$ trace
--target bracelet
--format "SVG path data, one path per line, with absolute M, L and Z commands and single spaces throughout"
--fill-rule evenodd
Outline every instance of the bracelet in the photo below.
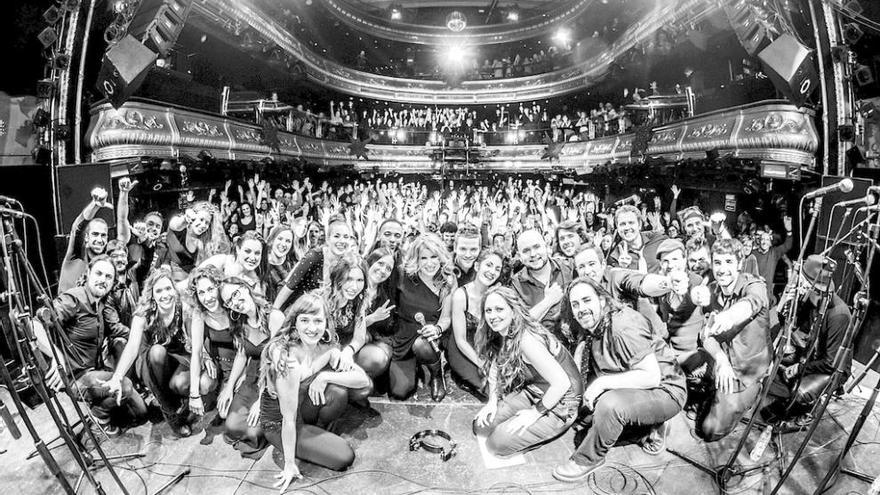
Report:
M 546 415 L 549 411 L 550 409 L 542 402 L 544 401 L 540 401 L 535 404 L 535 409 L 542 415 Z
M 200 399 L 203 397 L 199 396 L 189 396 L 189 399 L 192 400 L 196 399 Z
M 350 348 L 352 351 L 352 353 L 353 355 L 357 353 L 357 350 L 350 344 L 349 343 L 346 347 L 346 348 Z

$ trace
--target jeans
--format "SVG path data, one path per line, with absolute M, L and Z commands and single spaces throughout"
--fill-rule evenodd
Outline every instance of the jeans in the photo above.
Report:
M 549 412 L 541 417 L 521 433 L 513 433 L 508 430 L 507 421 L 514 417 L 517 412 L 533 407 L 542 397 L 536 397 L 525 389 L 507 396 L 499 403 L 497 411 L 491 423 L 487 426 L 480 426 L 474 423 L 473 429 L 475 435 L 487 435 L 486 446 L 490 452 L 499 457 L 509 456 L 534 449 L 555 439 L 564 433 L 574 422 L 577 416 L 577 409 L 580 403 L 580 397 L 565 397 Z
M 681 405 L 667 392 L 659 387 L 651 389 L 620 389 L 607 391 L 598 397 L 592 416 L 592 424 L 570 459 L 581 465 L 588 465 L 599 461 L 605 457 L 609 450 L 617 441 L 626 426 L 648 426 L 660 424 L 672 418 L 681 411 Z
M 756 382 L 746 387 L 738 379 L 738 390 L 729 394 L 723 394 L 716 390 L 711 394 L 711 398 L 704 403 L 698 416 L 696 424 L 696 434 L 705 441 L 710 442 L 717 441 L 729 434 L 736 426 L 745 413 L 756 403 L 761 390 L 761 382 Z
M 82 400 L 90 406 L 92 413 L 100 422 L 105 423 L 110 420 L 111 414 L 117 411 L 121 411 L 127 421 L 138 422 L 144 419 L 147 414 L 147 408 L 143 398 L 135 391 L 130 379 L 122 378 L 122 399 L 117 406 L 116 394 L 110 394 L 107 388 L 103 383 L 111 378 L 113 373 L 109 371 L 95 370 L 90 370 L 78 378 L 74 384 L 76 391 Z

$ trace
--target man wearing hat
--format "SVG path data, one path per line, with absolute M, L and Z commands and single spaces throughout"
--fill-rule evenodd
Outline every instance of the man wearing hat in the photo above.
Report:
M 702 284 L 702 277 L 687 270 L 684 244 L 679 239 L 666 239 L 658 246 L 657 255 L 660 265 L 659 274 L 669 278 L 670 291 L 654 300 L 658 312 L 662 320 L 666 323 L 668 334 L 667 338 L 683 370 L 688 374 L 700 364 L 697 355 L 697 339 L 703 324 L 703 312 L 699 300 L 708 301 L 708 288 Z M 682 295 L 671 289 L 681 283 L 687 284 L 688 292 Z
M 834 370 L 834 359 L 842 343 L 845 331 L 851 318 L 851 312 L 846 303 L 834 292 L 835 288 L 832 278 L 837 263 L 828 257 L 813 254 L 804 261 L 800 279 L 796 291 L 787 291 L 779 307 L 787 306 L 787 300 L 793 297 L 800 297 L 797 314 L 788 316 L 798 318 L 792 336 L 792 348 L 788 349 L 770 390 L 770 404 L 762 411 L 765 418 L 772 420 L 787 415 L 792 418 L 787 427 L 805 427 L 810 418 L 797 417 L 809 411 L 828 383 Z M 846 372 L 839 383 L 845 382 L 849 373 L 851 359 L 843 364 Z M 829 298 L 823 319 L 821 312 L 825 296 Z M 810 335 L 814 320 L 817 325 L 815 335 Z M 815 347 L 811 353 L 812 338 L 817 339 Z

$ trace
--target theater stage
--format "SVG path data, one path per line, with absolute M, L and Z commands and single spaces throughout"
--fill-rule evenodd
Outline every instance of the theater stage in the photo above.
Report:
M 475 400 L 456 388 L 444 402 L 435 405 L 421 395 L 408 402 L 390 401 L 382 397 L 371 398 L 371 410 L 350 409 L 348 416 L 333 428 L 350 441 L 358 454 L 353 469 L 340 474 L 301 462 L 299 467 L 306 478 L 293 485 L 288 493 L 332 494 L 577 493 L 651 494 L 648 482 L 657 494 L 709 494 L 718 492 L 710 477 L 666 451 L 656 457 L 645 454 L 636 444 L 612 449 L 606 466 L 581 484 L 557 483 L 550 474 L 554 466 L 567 458 L 572 451 L 572 431 L 556 442 L 525 455 L 521 464 L 487 470 L 478 444 L 469 431 L 470 421 L 480 406 Z M 121 436 L 102 443 L 108 456 L 139 451 L 146 455 L 141 459 L 117 463 L 118 473 L 132 495 L 152 494 L 188 466 L 192 473 L 163 493 L 219 495 L 277 493 L 271 486 L 277 470 L 271 449 L 259 460 L 244 459 L 223 441 L 222 436 L 205 430 L 206 421 L 202 421 L 188 439 L 175 439 L 166 424 L 147 424 L 124 432 Z M 782 493 L 811 493 L 846 437 L 864 403 L 868 388 L 832 403 L 817 432 Z M 6 429 L 0 435 L 2 475 L 0 479 L 0 493 L 7 495 L 62 493 L 59 485 L 39 458 L 24 459 L 34 446 L 18 419 L 24 437 L 14 441 Z M 682 413 L 673 420 L 667 445 L 710 464 L 723 464 L 744 428 L 742 424 L 730 437 L 709 446 L 691 436 L 691 423 Z M 874 477 L 880 472 L 880 406 L 873 411 L 845 465 Z M 408 451 L 408 440 L 414 432 L 428 428 L 438 428 L 449 432 L 458 443 L 458 455 L 445 463 L 435 454 Z M 759 470 L 729 487 L 728 493 L 768 493 L 781 472 L 778 464 L 763 473 Z M 860 494 L 868 492 L 868 484 L 844 475 L 829 493 L 840 494 Z M 54 426 L 44 406 L 29 412 L 45 441 L 53 438 Z M 64 447 L 53 450 L 69 479 L 75 482 L 79 471 Z M 95 471 L 108 494 L 119 493 L 105 469 Z M 803 433 L 783 435 L 783 446 L 788 455 L 797 446 Z M 761 432 L 754 430 L 739 459 L 751 466 L 748 454 Z M 771 445 L 761 461 L 771 460 L 775 451 Z M 862 383 L 873 385 L 878 377 L 874 372 Z M 92 487 L 83 485 L 79 493 L 94 494 Z M 5 390 L 0 390 L 4 403 L 12 405 Z

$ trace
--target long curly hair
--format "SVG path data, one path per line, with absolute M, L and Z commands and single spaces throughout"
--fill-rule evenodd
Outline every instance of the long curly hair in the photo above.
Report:
M 266 244 L 264 244 L 262 236 L 255 231 L 248 231 L 237 237 L 234 243 L 234 256 L 237 261 L 238 256 L 238 252 L 243 246 L 245 242 L 251 241 L 258 242 L 261 247 L 261 256 L 257 267 L 255 270 L 258 279 L 262 279 L 263 275 L 267 269 L 267 264 L 268 256 Z
M 331 327 L 337 332 L 346 323 L 339 320 L 343 308 L 352 304 L 354 318 L 362 318 L 367 287 L 367 266 L 364 260 L 359 256 L 349 253 L 340 258 L 330 269 L 328 286 L 324 290 L 324 296 L 326 300 L 328 310 L 327 317 Z M 364 287 L 354 300 L 348 301 L 342 292 L 342 287 L 346 282 L 350 272 L 355 269 L 360 269 L 364 280 Z
M 432 233 L 423 233 L 416 238 L 405 252 L 402 262 L 403 272 L 410 277 L 415 277 L 419 271 L 419 258 L 421 250 L 426 249 L 438 255 L 440 262 L 440 268 L 434 276 L 434 280 L 440 286 L 439 297 L 441 301 L 456 288 L 456 280 L 454 274 L 452 258 L 440 237 Z
M 176 288 L 174 277 L 170 269 L 164 265 L 153 270 L 144 283 L 139 300 L 134 311 L 134 315 L 146 319 L 145 332 L 152 335 L 155 343 L 162 343 L 169 342 L 172 338 L 181 328 L 181 297 Z M 175 315 L 170 324 L 166 326 L 163 321 L 153 295 L 154 287 L 164 279 L 168 279 L 174 288 L 175 300 L 174 311 Z
M 580 342 L 592 338 L 600 337 L 610 323 L 611 316 L 625 306 L 620 302 L 606 289 L 602 283 L 596 281 L 589 277 L 582 276 L 569 283 L 565 290 L 561 305 L 560 323 L 562 332 L 573 337 L 575 342 Z M 584 329 L 577 321 L 571 307 L 571 293 L 573 288 L 582 284 L 587 285 L 593 289 L 599 298 L 603 300 L 605 304 L 603 314 L 599 316 L 600 323 L 594 332 Z
M 209 226 L 205 233 L 198 237 L 202 244 L 197 254 L 196 263 L 198 265 L 212 256 L 218 254 L 225 254 L 229 252 L 231 245 L 224 228 L 222 218 L 218 209 L 210 203 L 206 201 L 200 201 L 193 204 L 190 208 L 197 214 L 201 212 L 208 212 L 211 216 L 211 221 Z
M 239 277 L 225 277 L 222 282 L 223 286 L 229 285 L 238 286 L 245 290 L 254 303 L 259 327 L 263 335 L 267 337 L 271 335 L 268 325 L 271 308 L 270 304 L 257 292 L 251 287 L 247 281 Z M 246 335 L 245 326 L 247 322 L 248 316 L 228 308 L 230 323 L 230 332 L 237 346 L 242 346 Z
M 293 228 L 284 224 L 280 224 L 272 228 L 272 229 L 267 237 L 264 248 L 264 257 L 267 261 L 273 249 L 273 245 L 277 237 L 282 233 L 286 231 L 291 233 L 291 247 L 286 256 L 284 261 L 288 261 L 292 262 L 295 261 L 295 254 L 294 246 L 296 238 Z
M 488 377 L 493 361 L 497 367 L 498 395 L 506 394 L 516 390 L 524 384 L 526 364 L 524 360 L 521 347 L 524 332 L 530 332 L 541 340 L 550 348 L 555 339 L 541 324 L 531 317 L 525 304 L 512 288 L 497 285 L 488 289 L 482 299 L 480 323 L 475 335 L 475 351 L 485 359 L 483 373 Z M 487 297 L 494 294 L 501 297 L 510 308 L 513 315 L 510 327 L 506 336 L 501 335 L 490 328 L 484 316 Z
M 212 282 L 218 292 L 218 300 L 219 298 L 219 292 L 224 276 L 220 270 L 211 264 L 195 269 L 189 277 L 187 282 L 186 291 L 183 295 L 185 304 L 195 312 L 204 317 L 208 312 L 199 300 L 197 293 L 197 286 L 199 281 L 206 278 Z
M 261 359 L 260 387 L 266 387 L 272 393 L 272 387 L 268 386 L 274 379 L 280 363 L 287 362 L 289 356 L 297 350 L 301 342 L 301 338 L 296 327 L 296 320 L 301 315 L 316 315 L 323 314 L 326 320 L 329 314 L 325 299 L 318 290 L 313 290 L 302 295 L 291 305 L 281 329 L 267 344 L 264 348 Z M 325 334 L 319 345 L 329 347 L 337 345 L 339 339 L 327 319 Z M 286 372 L 282 369 L 281 374 Z

